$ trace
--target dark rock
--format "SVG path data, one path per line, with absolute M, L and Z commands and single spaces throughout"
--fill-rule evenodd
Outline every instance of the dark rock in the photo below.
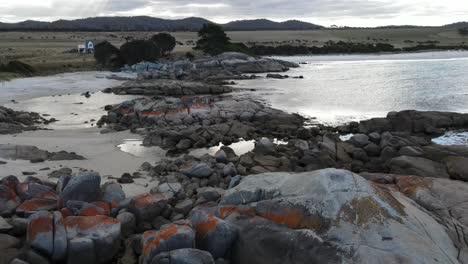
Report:
M 196 249 L 188 248 L 180 249 L 162 253 L 153 258 L 152 263 L 155 264 L 210 264 L 214 264 L 215 262 L 213 258 L 209 252 L 203 251 Z
M 186 248 L 193 248 L 195 243 L 195 234 L 191 227 L 187 223 L 183 222 L 177 222 L 161 227 L 160 231 L 147 231 L 143 234 L 142 245 L 143 250 L 142 259 L 142 264 L 152 263 L 153 259 L 159 254 L 164 252 L 168 252 L 174 250 Z
M 438 163 L 428 159 L 418 157 L 400 156 L 402 157 L 395 158 L 390 161 L 390 172 L 394 174 L 407 175 L 413 175 L 425 177 L 444 178 L 448 178 L 450 177 L 448 173 L 444 164 Z
M 193 210 L 190 215 L 190 221 L 196 231 L 197 239 L 197 248 L 210 252 L 214 258 L 224 257 L 233 244 L 236 240 L 238 235 L 237 229 L 221 219 L 220 219 L 209 213 L 199 210 Z
M 59 200 L 59 206 L 65 205 L 67 201 L 71 200 L 89 202 L 98 201 L 101 197 L 101 191 L 100 187 L 101 177 L 96 173 L 82 173 L 78 175 L 71 178 L 66 185 L 60 195 Z

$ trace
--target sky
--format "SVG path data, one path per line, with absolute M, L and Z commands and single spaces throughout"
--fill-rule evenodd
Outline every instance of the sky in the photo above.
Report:
M 366 27 L 389 25 L 420 25 L 437 26 L 462 21 L 468 21 L 468 0 L 446 0 L 442 1 L 428 0 L 230 0 L 224 1 L 212 0 L 56 0 L 0 0 L 0 22 L 15 22 L 29 20 L 51 21 L 61 19 L 71 19 L 100 16 L 131 16 L 144 15 L 163 18 L 175 19 L 195 16 L 205 18 L 218 23 L 224 23 L 235 20 L 265 18 L 277 21 L 296 19 L 326 26 L 332 25 Z

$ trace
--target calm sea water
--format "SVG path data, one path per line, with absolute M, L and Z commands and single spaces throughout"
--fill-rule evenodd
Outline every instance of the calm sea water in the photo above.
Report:
M 291 57 L 279 57 L 282 59 L 297 62 L 308 63 L 286 73 L 291 76 L 304 76 L 304 79 L 286 79 L 282 80 L 268 79 L 260 79 L 243 81 L 239 82 L 238 87 L 249 88 L 256 88 L 253 96 L 264 101 L 273 107 L 317 118 L 317 122 L 336 124 L 373 117 L 384 116 L 389 112 L 409 109 L 447 111 L 468 112 L 468 52 L 454 52 L 437 52 L 410 54 L 378 55 L 358 55 Z M 250 91 L 246 95 L 252 96 Z

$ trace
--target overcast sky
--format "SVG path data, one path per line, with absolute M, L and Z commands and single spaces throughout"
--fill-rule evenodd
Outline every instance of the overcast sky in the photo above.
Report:
M 291 19 L 297 19 L 327 26 L 333 25 L 348 26 L 371 26 L 412 24 L 417 25 L 440 25 L 462 21 L 468 21 L 468 0 L 446 0 L 442 1 L 430 0 L 229 0 L 225 1 L 213 0 L 0 0 L 0 22 L 15 22 L 29 19 L 47 21 L 97 16 L 126 16 L 145 15 L 164 18 L 181 18 L 193 16 L 203 17 L 219 23 L 242 19 L 265 18 L 280 21 Z

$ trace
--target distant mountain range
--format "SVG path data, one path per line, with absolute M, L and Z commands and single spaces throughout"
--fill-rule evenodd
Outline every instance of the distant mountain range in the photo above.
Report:
M 0 30 L 5 31 L 23 30 L 34 31 L 197 31 L 205 24 L 214 22 L 201 18 L 193 17 L 183 19 L 173 20 L 157 18 L 145 16 L 138 16 L 134 17 L 97 17 L 72 20 L 60 20 L 49 22 L 34 21 L 30 20 L 17 23 L 0 23 Z M 256 20 L 244 20 L 231 22 L 223 25 L 226 30 L 245 30 L 249 31 L 260 30 L 310 30 L 324 28 L 321 26 L 301 21 L 293 20 L 282 22 L 276 22 L 264 19 Z
M 444 27 L 459 29 L 466 28 L 468 28 L 468 22 L 459 22 L 457 23 L 449 24 Z
M 194 17 L 173 20 L 144 16 L 136 16 L 134 17 L 96 17 L 72 20 L 59 20 L 51 22 L 45 22 L 29 20 L 17 23 L 0 23 L 0 31 L 167 31 L 171 32 L 178 31 L 197 31 L 205 24 L 214 22 L 202 18 Z M 280 30 L 313 30 L 326 28 L 322 26 L 306 22 L 295 20 L 290 20 L 283 22 L 277 22 L 265 19 L 256 19 L 254 20 L 241 20 L 230 22 L 226 24 L 221 24 L 226 30 L 233 31 Z M 443 27 L 459 29 L 468 27 L 468 22 L 460 22 L 443 26 Z M 416 28 L 422 26 L 403 25 L 405 26 L 386 26 L 377 28 Z

